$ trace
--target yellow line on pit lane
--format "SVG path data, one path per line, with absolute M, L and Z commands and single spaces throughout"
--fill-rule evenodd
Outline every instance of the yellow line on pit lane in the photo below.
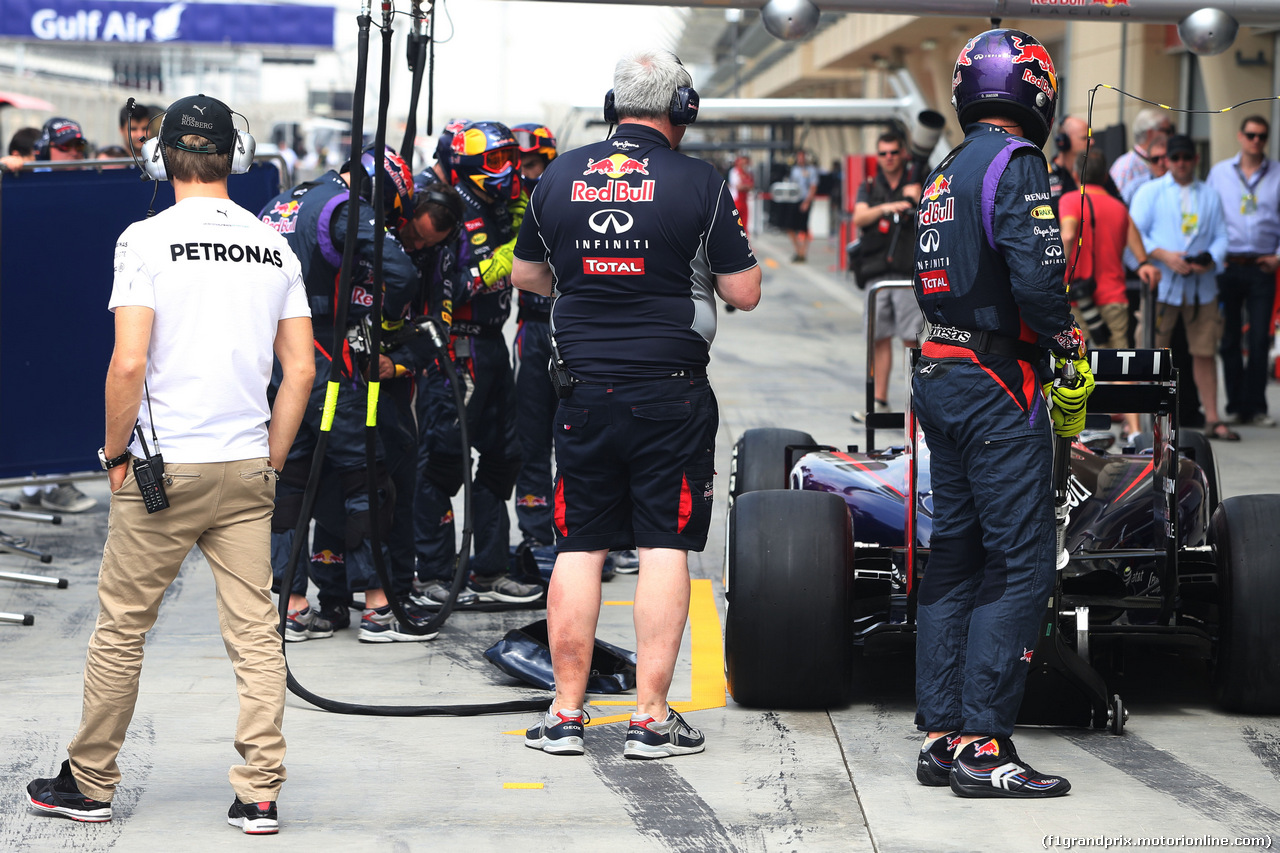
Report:
M 507 782 L 502 784 L 504 789 L 527 789 L 532 790 L 537 789 L 539 790 L 544 788 L 544 783 L 536 782 Z
M 711 579 L 691 580 L 691 593 L 689 618 L 691 642 L 691 688 L 689 701 L 671 701 L 670 705 L 681 713 L 726 707 L 726 689 L 724 674 L 722 632 Z M 594 726 L 629 720 L 630 714 L 596 717 L 587 725 Z M 626 700 L 594 700 L 587 704 L 595 706 L 632 706 L 635 702 Z M 513 730 L 506 734 L 525 735 L 525 730 Z

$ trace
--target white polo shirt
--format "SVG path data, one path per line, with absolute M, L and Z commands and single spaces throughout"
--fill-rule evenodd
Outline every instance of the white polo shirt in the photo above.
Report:
M 119 238 L 115 252 L 114 283 L 108 307 L 141 306 L 155 310 L 146 374 L 150 404 L 144 395 L 139 418 L 149 446 L 153 423 L 159 446 L 150 449 L 164 454 L 166 461 L 189 463 L 223 462 L 267 456 L 269 407 L 266 394 L 273 363 L 273 346 L 279 320 L 310 315 L 299 262 L 283 237 L 246 210 L 226 199 L 188 198 L 152 218 L 130 225 Z M 136 455 L 142 452 L 135 437 L 129 447 Z

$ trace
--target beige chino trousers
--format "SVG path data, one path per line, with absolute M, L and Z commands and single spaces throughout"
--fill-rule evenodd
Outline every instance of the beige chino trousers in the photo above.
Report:
M 212 568 L 221 634 L 236 676 L 240 708 L 234 745 L 245 763 L 231 767 L 228 778 L 241 802 L 275 801 L 286 774 L 283 764 L 285 742 L 281 731 L 285 694 L 285 666 L 271 593 L 270 533 L 276 478 L 265 457 L 232 462 L 195 464 L 167 463 L 164 468 L 170 508 L 148 515 L 131 469 L 110 503 L 108 531 L 99 578 L 100 615 L 89 644 L 84 673 L 84 705 L 80 729 L 68 747 L 71 769 L 82 794 L 109 802 L 121 777 L 116 761 L 137 702 L 145 636 L 154 625 L 161 600 L 193 545 L 198 546 Z

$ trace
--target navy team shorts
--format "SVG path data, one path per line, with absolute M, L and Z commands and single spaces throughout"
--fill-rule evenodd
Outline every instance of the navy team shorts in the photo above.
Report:
M 706 375 L 602 384 L 577 383 L 570 397 L 559 402 L 554 422 L 557 475 L 554 496 L 554 519 L 558 551 L 626 550 L 642 546 L 700 551 L 705 547 L 713 504 L 714 444 L 718 426 L 718 406 Z

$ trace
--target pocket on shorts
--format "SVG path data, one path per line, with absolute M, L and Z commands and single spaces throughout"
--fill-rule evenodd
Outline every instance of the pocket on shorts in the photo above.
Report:
M 656 421 L 686 421 L 691 417 L 693 410 L 692 403 L 688 400 L 664 402 L 636 405 L 631 407 L 633 417 L 643 420 Z
M 559 429 L 581 428 L 587 426 L 589 419 L 589 410 L 581 408 L 573 408 L 562 404 L 557 409 L 555 417 L 555 425 Z

